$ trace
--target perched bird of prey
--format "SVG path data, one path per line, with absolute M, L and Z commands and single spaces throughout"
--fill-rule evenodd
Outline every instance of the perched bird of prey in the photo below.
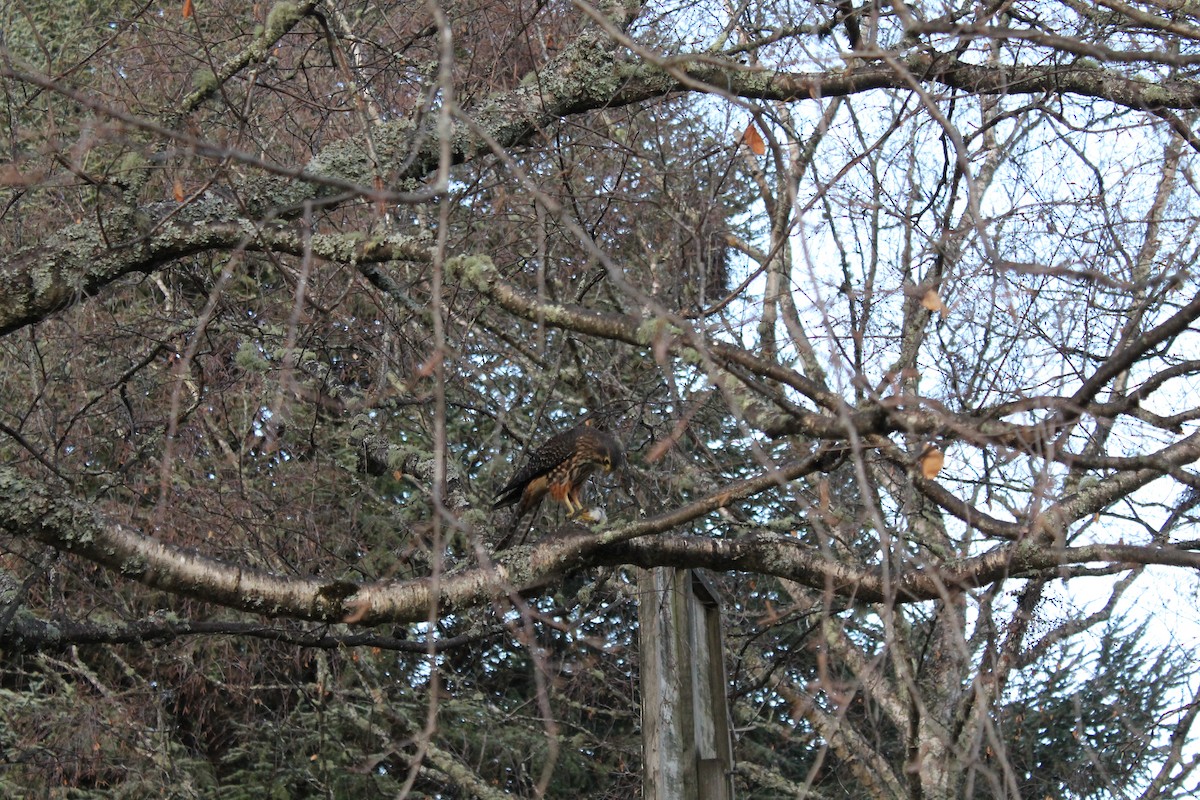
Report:
M 508 483 L 497 493 L 493 508 L 497 509 L 517 504 L 513 520 L 514 532 L 517 523 L 526 513 L 537 508 L 547 494 L 565 505 L 570 516 L 574 517 L 584 510 L 580 495 L 585 479 L 597 468 L 609 473 L 621 467 L 624 462 L 624 454 L 621 445 L 613 435 L 594 427 L 592 420 L 588 419 L 569 430 L 554 436 L 530 454 L 524 465 Z

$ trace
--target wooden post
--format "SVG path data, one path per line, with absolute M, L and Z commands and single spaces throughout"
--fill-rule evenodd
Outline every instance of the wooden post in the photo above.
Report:
M 639 571 L 639 629 L 641 708 L 643 747 L 643 800 L 732 800 L 732 741 L 727 699 L 719 600 L 713 586 L 696 570 L 663 567 Z

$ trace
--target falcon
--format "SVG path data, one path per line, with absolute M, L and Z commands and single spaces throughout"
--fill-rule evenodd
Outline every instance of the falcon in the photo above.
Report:
M 619 441 L 610 433 L 596 429 L 589 419 L 564 432 L 553 437 L 530 454 L 525 464 L 496 495 L 493 510 L 516 504 L 513 526 L 528 512 L 537 508 L 548 493 L 552 499 L 565 504 L 569 517 L 575 517 L 584 509 L 580 494 L 587 477 L 598 468 L 609 474 L 624 464 L 624 453 Z

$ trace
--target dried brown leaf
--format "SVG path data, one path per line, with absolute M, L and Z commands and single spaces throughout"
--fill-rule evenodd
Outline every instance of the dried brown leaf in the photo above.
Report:
M 942 469 L 944 462 L 944 453 L 934 445 L 928 445 L 921 455 L 919 461 L 920 469 L 922 474 L 925 479 L 930 480 L 934 479 Z
M 949 309 L 946 306 L 935 289 L 931 288 L 924 293 L 921 299 L 922 306 L 932 312 L 937 312 L 944 318 L 947 314 Z
M 753 121 L 748 124 L 739 142 L 746 144 L 753 154 L 760 156 L 766 154 L 766 148 L 764 140 Z

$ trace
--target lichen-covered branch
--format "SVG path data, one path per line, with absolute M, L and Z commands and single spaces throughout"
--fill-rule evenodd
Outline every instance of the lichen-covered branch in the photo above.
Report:
M 1093 562 L 1172 565 L 1200 569 L 1200 552 L 1130 545 L 1093 545 L 1066 549 L 1029 541 L 1003 545 L 983 555 L 936 568 L 916 569 L 886 578 L 876 567 L 832 559 L 798 539 L 774 534 L 747 535 L 732 539 L 674 536 L 651 537 L 725 505 L 816 469 L 820 459 L 810 458 L 782 471 L 729 487 L 683 509 L 601 532 L 570 528 L 571 535 L 546 540 L 531 548 L 515 548 L 496 557 L 493 563 L 432 578 L 395 582 L 362 583 L 282 576 L 221 561 L 164 542 L 112 521 L 49 487 L 5 469 L 0 470 L 0 526 L 8 535 L 33 538 L 51 547 L 77 554 L 144 585 L 267 616 L 373 624 L 427 619 L 432 603 L 443 613 L 482 605 L 510 594 L 543 586 L 569 572 L 595 565 L 628 563 L 648 567 L 666 565 L 755 572 L 786 578 L 814 588 L 829 589 L 850 603 L 940 599 L 948 587 L 974 588 L 1011 576 L 1026 575 L 1063 566 Z

